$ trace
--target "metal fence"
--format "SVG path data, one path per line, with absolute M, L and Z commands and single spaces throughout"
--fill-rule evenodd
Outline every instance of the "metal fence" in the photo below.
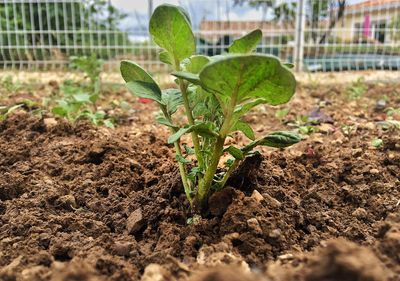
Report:
M 210 0 L 175 0 L 190 13 L 197 40 L 198 53 L 210 55 L 222 54 L 234 39 L 255 28 L 261 28 L 264 35 L 257 51 L 279 56 L 282 60 L 295 63 L 299 69 L 311 71 L 329 71 L 375 69 L 400 70 L 400 0 L 394 0 L 285 0 L 278 1 Z M 147 30 L 148 14 L 151 9 L 164 2 L 160 0 L 137 1 L 139 8 L 135 8 L 135 1 L 123 1 L 122 9 L 127 11 L 127 18 L 111 6 L 115 1 L 87 0 L 0 0 L 0 67 L 6 69 L 58 69 L 68 65 L 70 57 L 95 53 L 106 62 L 110 70 L 120 59 L 131 59 L 155 71 L 166 69 L 158 60 L 159 48 L 152 43 Z M 128 5 L 133 6 L 128 11 Z

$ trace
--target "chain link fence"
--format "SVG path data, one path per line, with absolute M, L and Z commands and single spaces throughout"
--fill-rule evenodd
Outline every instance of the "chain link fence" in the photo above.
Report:
M 197 39 L 198 53 L 210 55 L 222 54 L 234 39 L 256 28 L 260 28 L 264 35 L 257 51 L 278 56 L 285 61 L 295 63 L 299 70 L 316 71 L 331 71 L 372 69 L 400 70 L 400 0 L 301 0 L 297 1 L 229 0 L 177 0 L 176 2 L 189 11 Z M 68 64 L 71 56 L 89 55 L 94 53 L 106 62 L 106 69 L 114 69 L 121 59 L 131 59 L 154 71 L 163 71 L 166 67 L 158 61 L 159 48 L 152 43 L 147 30 L 148 16 L 151 9 L 164 2 L 160 0 L 139 1 L 142 8 L 135 8 L 135 1 L 119 1 L 120 10 L 114 7 L 114 1 L 94 0 L 0 0 L 0 67 L 6 69 L 56 69 L 65 68 Z M 143 1 L 147 7 L 143 10 Z

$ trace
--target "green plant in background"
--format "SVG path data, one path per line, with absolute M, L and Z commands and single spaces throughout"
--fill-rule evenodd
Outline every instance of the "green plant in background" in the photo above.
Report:
M 371 142 L 372 146 L 378 149 L 383 148 L 384 144 L 382 139 L 378 138 L 374 138 Z
M 396 115 L 400 116 L 400 108 L 396 108 L 390 107 L 385 110 L 385 111 L 389 117 L 390 115 L 391 117 Z
M 318 125 L 318 122 L 311 120 L 310 116 L 304 115 L 296 115 L 295 120 L 291 121 L 286 124 L 290 127 L 296 128 L 299 133 L 303 135 L 308 135 L 319 132 L 319 128 L 314 125 Z
M 284 108 L 277 110 L 275 113 L 275 117 L 278 119 L 282 121 L 289 113 L 290 112 L 290 108 Z
M 24 105 L 22 104 L 16 104 L 18 105 L 8 106 L 0 106 L 0 121 L 4 121 L 9 115 L 19 108 L 20 108 Z
M 194 211 L 205 210 L 209 196 L 214 192 L 223 188 L 234 169 L 249 155 L 253 153 L 255 147 L 261 145 L 279 148 L 288 147 L 300 141 L 300 136 L 291 132 L 275 132 L 257 140 L 252 129 L 242 118 L 246 113 L 259 104 L 281 105 L 288 102 L 295 92 L 296 82 L 290 70 L 275 57 L 252 53 L 262 38 L 261 30 L 255 30 L 232 43 L 227 54 L 210 57 L 194 54 L 196 49 L 196 41 L 192 31 L 189 16 L 182 8 L 171 5 L 162 5 L 156 8 L 150 20 L 150 32 L 155 43 L 165 50 L 160 53 L 160 60 L 172 67 L 178 89 L 170 89 L 162 90 L 150 75 L 136 63 L 129 61 L 121 61 L 121 73 L 130 91 L 138 97 L 151 99 L 157 102 L 161 110 L 158 122 L 170 128 L 171 132 L 168 142 L 174 145 L 182 181 L 187 198 Z M 251 142 L 243 147 L 225 146 L 225 141 L 236 132 L 242 132 Z M 228 162 L 224 173 L 217 173 L 221 157 L 228 152 L 233 158 Z M 178 124 L 173 115 L 182 106 L 188 120 L 186 124 Z M 185 142 L 181 139 L 186 134 L 190 136 L 191 142 Z
M 362 97 L 365 93 L 367 89 L 363 77 L 360 77 L 355 81 L 350 84 L 346 89 L 346 94 L 349 99 L 352 100 L 358 99 Z
M 122 44 L 129 44 L 128 34 L 119 30 L 118 23 L 127 16 L 112 5 L 111 1 L 101 0 L 87 0 L 85 1 L 36 1 L 32 3 L 28 1 L 14 3 L 1 1 L 0 6 L 0 30 L 17 31 L 6 33 L 0 33 L 0 42 L 5 46 L 9 46 L 8 50 L 0 53 L 0 61 L 21 60 L 45 60 L 51 58 L 58 60 L 60 57 L 79 56 L 95 53 L 104 59 L 111 58 L 123 52 L 123 50 L 117 47 Z M 82 45 L 82 48 L 67 48 L 77 42 Z M 44 30 L 53 31 L 44 36 L 39 33 Z M 29 46 L 44 46 L 36 49 Z M 113 31 L 112 35 L 103 31 Z M 93 26 L 97 28 L 93 32 Z
M 103 65 L 103 61 L 97 58 L 96 54 L 94 53 L 90 56 L 71 57 L 71 67 L 79 70 L 85 74 L 85 78 L 89 78 L 89 83 L 86 90 L 90 95 L 90 101 L 95 105 L 100 93 L 101 89 L 101 74 Z
M 4 89 L 6 94 L 9 95 L 10 93 L 14 93 L 21 89 L 22 88 L 22 84 L 20 81 L 16 80 L 14 80 L 12 75 L 6 75 L 6 76 L 1 78 L 0 80 L 0 84 L 3 89 Z
M 85 74 L 85 78 L 89 78 L 89 83 L 84 85 L 83 81 L 79 83 L 71 80 L 65 80 L 60 89 L 61 97 L 56 101 L 56 105 L 51 110 L 54 115 L 65 118 L 71 122 L 75 122 L 79 119 L 86 119 L 90 121 L 95 125 L 104 125 L 111 128 L 114 128 L 114 122 L 113 118 L 108 118 L 106 113 L 102 110 L 98 110 L 96 103 L 101 93 L 101 78 L 100 78 L 103 62 L 97 58 L 95 54 L 90 55 L 92 56 L 74 57 L 71 58 L 71 66 L 78 69 Z

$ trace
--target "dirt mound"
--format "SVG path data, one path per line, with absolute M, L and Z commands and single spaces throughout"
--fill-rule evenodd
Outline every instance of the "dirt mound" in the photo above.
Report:
M 204 268 L 226 265 L 242 268 L 242 272 L 259 272 L 263 277 L 273 280 L 351 280 L 385 280 L 396 280 L 400 270 L 399 221 L 395 214 L 399 212 L 400 152 L 395 145 L 384 150 L 372 150 L 360 144 L 360 138 L 356 137 L 342 143 L 313 144 L 313 154 L 309 153 L 309 141 L 295 148 L 301 153 L 275 152 L 264 155 L 254 167 L 243 166 L 229 183 L 231 187 L 221 196 L 213 198 L 215 204 L 221 204 L 223 211 L 212 212 L 196 224 L 187 225 L 190 212 L 182 188 L 171 148 L 165 142 L 165 136 L 126 127 L 113 131 L 93 127 L 85 123 L 70 125 L 62 121 L 55 123 L 24 114 L 16 114 L 0 124 L 0 280 L 139 280 L 142 276 L 148 280 L 189 279 L 195 270 L 207 275 L 194 276 L 200 280 L 222 280 L 219 273 L 204 273 Z M 283 266 L 290 268 L 289 273 L 298 274 L 303 279 L 277 279 Z M 341 236 L 354 243 L 342 240 L 324 241 Z M 394 133 L 386 135 L 388 141 L 398 138 Z M 303 254 L 321 246 L 325 246 L 311 254 Z

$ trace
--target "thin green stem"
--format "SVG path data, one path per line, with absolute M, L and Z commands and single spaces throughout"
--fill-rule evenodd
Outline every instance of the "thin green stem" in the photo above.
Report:
M 225 188 L 224 187 L 227 181 L 231 175 L 233 171 L 237 168 L 241 160 L 237 159 L 235 159 L 235 160 L 224 175 L 222 179 L 219 183 L 219 189 Z
M 186 196 L 189 201 L 189 202 L 191 206 L 193 201 L 192 194 L 192 189 L 189 183 L 189 181 L 187 175 L 186 167 L 185 167 L 184 163 L 178 162 L 179 168 L 180 173 L 182 182 Z M 174 146 L 176 151 L 176 154 L 183 157 L 181 148 L 179 140 L 178 140 L 174 142 Z M 170 116 L 167 112 L 166 109 L 161 106 L 161 109 L 163 113 L 165 118 L 172 124 L 172 120 Z M 171 132 L 174 133 L 177 131 L 173 128 L 170 128 Z
M 190 126 L 195 124 L 194 119 L 191 108 L 190 107 L 187 90 L 187 86 L 183 80 L 183 79 L 179 78 L 178 80 L 183 100 L 185 111 Z M 200 147 L 200 143 L 199 138 L 196 132 L 192 131 L 191 134 L 195 152 L 198 163 L 200 168 L 204 170 L 204 162 L 202 153 Z M 178 60 L 175 60 L 175 68 L 176 72 L 181 70 L 180 64 Z M 199 177 L 201 177 L 201 174 L 199 174 Z

